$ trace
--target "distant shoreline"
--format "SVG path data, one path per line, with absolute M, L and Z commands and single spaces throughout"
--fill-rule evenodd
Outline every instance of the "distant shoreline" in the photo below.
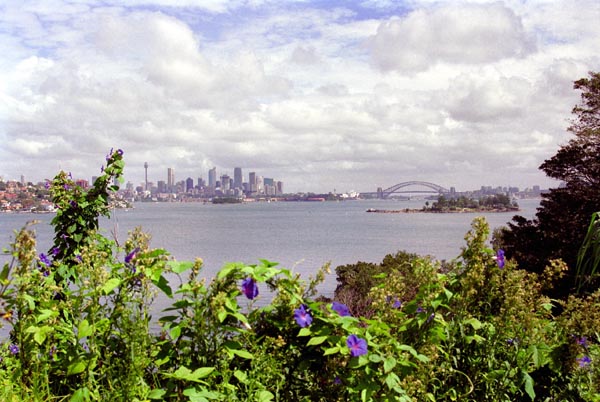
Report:
M 471 209 L 467 208 L 452 210 L 443 210 L 421 209 L 410 209 L 408 208 L 399 210 L 395 210 L 377 209 L 370 208 L 366 210 L 366 212 L 375 213 L 385 213 L 389 214 L 408 213 L 421 213 L 444 214 L 469 213 L 500 213 L 519 212 L 520 210 L 519 208 L 513 209 L 498 208 L 484 209 Z

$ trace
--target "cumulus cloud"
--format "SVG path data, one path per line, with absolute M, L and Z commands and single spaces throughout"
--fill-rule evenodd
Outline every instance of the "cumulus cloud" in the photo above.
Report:
M 571 83 L 597 67 L 600 44 L 596 21 L 587 14 L 560 30 L 560 8 L 565 4 L 518 2 L 347 2 L 333 9 L 307 1 L 285 7 L 273 1 L 207 3 L 201 6 L 185 0 L 167 7 L 165 1 L 141 1 L 124 6 L 117 1 L 76 3 L 27 1 L 20 9 L 0 5 L 0 136 L 0 176 L 37 179 L 53 175 L 59 167 L 85 178 L 97 174 L 106 152 L 112 147 L 125 149 L 126 179 L 138 183 L 143 177 L 143 163 L 148 161 L 151 181 L 164 180 L 167 166 L 175 169 L 177 178 L 206 176 L 209 167 L 230 175 L 235 165 L 283 180 L 290 191 L 372 190 L 406 180 L 426 180 L 465 190 L 483 184 L 544 185 L 538 165 L 566 141 L 569 112 L 579 98 Z
M 416 10 L 403 17 L 394 17 L 380 24 L 376 34 L 370 38 L 369 46 L 373 60 L 376 66 L 384 71 L 396 70 L 403 72 L 416 72 L 425 70 L 437 63 L 474 64 L 489 63 L 510 57 L 523 57 L 535 50 L 535 43 L 530 35 L 525 30 L 519 17 L 510 9 L 498 2 L 490 4 L 475 4 L 455 3 L 441 7 Z

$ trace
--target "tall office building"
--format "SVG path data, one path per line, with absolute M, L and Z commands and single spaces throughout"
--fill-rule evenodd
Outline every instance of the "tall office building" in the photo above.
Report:
M 209 188 L 213 189 L 216 188 L 216 167 L 214 167 L 208 171 L 208 184 Z
M 175 178 L 174 171 L 172 168 L 168 168 L 167 177 L 167 187 L 168 191 L 173 191 L 173 190 L 175 187 Z
M 145 181 L 144 190 L 147 191 L 148 191 L 148 163 L 146 162 L 144 163 L 145 173 Z
M 254 193 L 257 192 L 257 180 L 256 173 L 254 172 L 250 172 L 249 175 L 249 188 L 250 192 Z
M 241 167 L 235 167 L 234 170 L 234 182 L 233 186 L 234 190 L 236 188 L 241 189 L 243 180 L 242 169 Z
M 230 189 L 231 187 L 231 178 L 226 174 L 225 174 L 221 176 L 221 188 L 224 192 Z

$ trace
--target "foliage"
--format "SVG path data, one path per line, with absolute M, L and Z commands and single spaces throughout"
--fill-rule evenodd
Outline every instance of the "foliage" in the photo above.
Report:
M 0 272 L 0 296 L 3 318 L 10 330 L 10 337 L 0 344 L 0 399 L 8 401 L 107 401 L 423 401 L 492 401 L 541 400 L 594 401 L 600 399 L 600 340 L 598 335 L 600 291 L 583 298 L 574 295 L 560 304 L 564 313 L 554 318 L 552 301 L 541 294 L 543 289 L 552 285 L 564 270 L 564 262 L 552 261 L 542 276 L 517 269 L 515 261 L 505 259 L 502 251 L 488 248 L 489 227 L 483 218 L 475 219 L 459 259 L 443 264 L 430 258 L 402 252 L 386 256 L 380 264 L 359 263 L 336 268 L 339 281 L 334 303 L 317 297 L 316 289 L 329 270 L 326 265 L 309 282 L 265 259 L 254 265 L 228 263 L 208 282 L 202 278 L 202 261 L 182 262 L 172 260 L 165 250 L 149 248 L 149 236 L 136 228 L 123 245 L 98 233 L 97 217 L 107 211 L 110 186 L 104 186 L 121 172 L 121 152 L 109 154 L 105 178 L 94 193 L 64 185 L 67 176 L 61 173 L 54 181 L 52 191 L 63 211 L 54 221 L 59 247 L 70 248 L 46 254 L 35 251 L 35 235 L 29 226 L 18 232 L 9 252 L 13 259 Z M 157 319 L 151 319 L 152 303 L 158 294 L 171 299 L 171 304 Z M 77 209 L 68 199 L 76 200 Z
M 496 194 L 496 195 L 480 197 L 479 199 L 469 198 L 465 196 L 447 198 L 443 195 L 439 196 L 437 201 L 433 203 L 430 208 L 424 207 L 424 209 L 429 209 L 433 211 L 455 211 L 464 209 L 477 210 L 487 210 L 491 209 L 510 210 L 518 210 L 518 205 L 510 200 L 512 199 L 506 195 L 502 194 Z
M 540 167 L 549 177 L 562 181 L 564 185 L 550 190 L 543 198 L 535 218 L 530 220 L 517 216 L 509 225 L 509 229 L 502 234 L 502 239 L 507 255 L 517 260 L 522 268 L 541 274 L 549 260 L 559 258 L 565 261 L 569 268 L 561 284 L 552 289 L 552 296 L 565 298 L 574 288 L 576 278 L 575 269 L 577 262 L 578 251 L 584 240 L 586 231 L 592 214 L 597 211 L 600 204 L 600 127 L 598 123 L 600 116 L 598 105 L 600 101 L 600 73 L 590 72 L 589 77 L 575 81 L 574 88 L 581 91 L 581 104 L 574 107 L 573 111 L 574 119 L 569 129 L 575 136 L 552 157 L 544 162 Z M 597 288 L 596 283 L 588 283 L 579 291 L 590 292 Z

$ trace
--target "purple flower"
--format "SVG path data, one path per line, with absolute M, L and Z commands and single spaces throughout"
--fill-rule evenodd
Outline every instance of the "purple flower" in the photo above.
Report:
M 417 315 L 419 313 L 421 313 L 425 311 L 421 306 L 418 306 L 416 310 Z
M 351 315 L 349 309 L 345 304 L 333 301 L 331 306 L 332 310 L 336 311 L 340 316 L 349 316 Z
M 587 342 L 587 338 L 588 337 L 585 336 L 577 338 L 577 344 L 585 348 L 587 348 L 588 344 Z
M 351 356 L 355 357 L 367 354 L 368 350 L 367 344 L 366 340 L 360 338 L 353 334 L 347 338 L 346 343 L 350 350 Z
M 104 171 L 104 167 L 102 164 L 101 169 L 101 173 L 105 172 Z
M 342 383 L 342 381 L 339 376 L 336 376 L 334 379 L 334 384 L 337 385 L 341 385 Z
M 435 313 L 431 313 L 431 314 L 426 321 L 427 324 L 431 322 L 435 317 Z
M 137 253 L 138 251 L 139 253 L 139 248 L 137 247 L 134 249 L 129 253 L 125 256 L 124 262 L 128 264 L 129 263 L 134 259 Z
M 54 257 L 57 256 L 60 251 L 59 247 L 54 247 L 50 252 Z
M 308 326 L 312 323 L 313 319 L 309 312 L 307 310 L 305 305 L 301 305 L 299 308 L 294 310 L 294 317 L 298 325 L 303 328 Z
M 47 267 L 49 267 L 51 264 L 51 262 L 46 254 L 42 253 L 39 254 L 39 259 L 41 263 Z
M 44 185 L 45 189 L 49 189 L 51 185 L 50 181 L 46 180 Z
M 255 280 L 251 277 L 247 277 L 247 278 L 243 280 L 241 287 L 243 292 L 247 298 L 251 300 L 258 296 L 259 292 L 258 287 Z
M 580 368 L 583 368 L 589 365 L 591 362 L 592 361 L 590 357 L 586 355 L 582 357 L 577 359 L 577 361 L 579 365 Z
M 501 249 L 500 248 L 497 252 L 496 257 L 496 261 L 499 268 L 502 269 L 505 265 L 505 260 L 504 251 Z
M 19 350 L 19 346 L 13 343 L 9 347 L 9 352 L 14 355 L 18 354 L 20 349 Z
M 400 309 L 402 306 L 402 302 L 397 298 L 396 297 L 392 306 L 395 309 Z
M 115 152 L 120 156 L 124 155 L 123 154 L 123 151 L 120 149 L 119 149 Z

